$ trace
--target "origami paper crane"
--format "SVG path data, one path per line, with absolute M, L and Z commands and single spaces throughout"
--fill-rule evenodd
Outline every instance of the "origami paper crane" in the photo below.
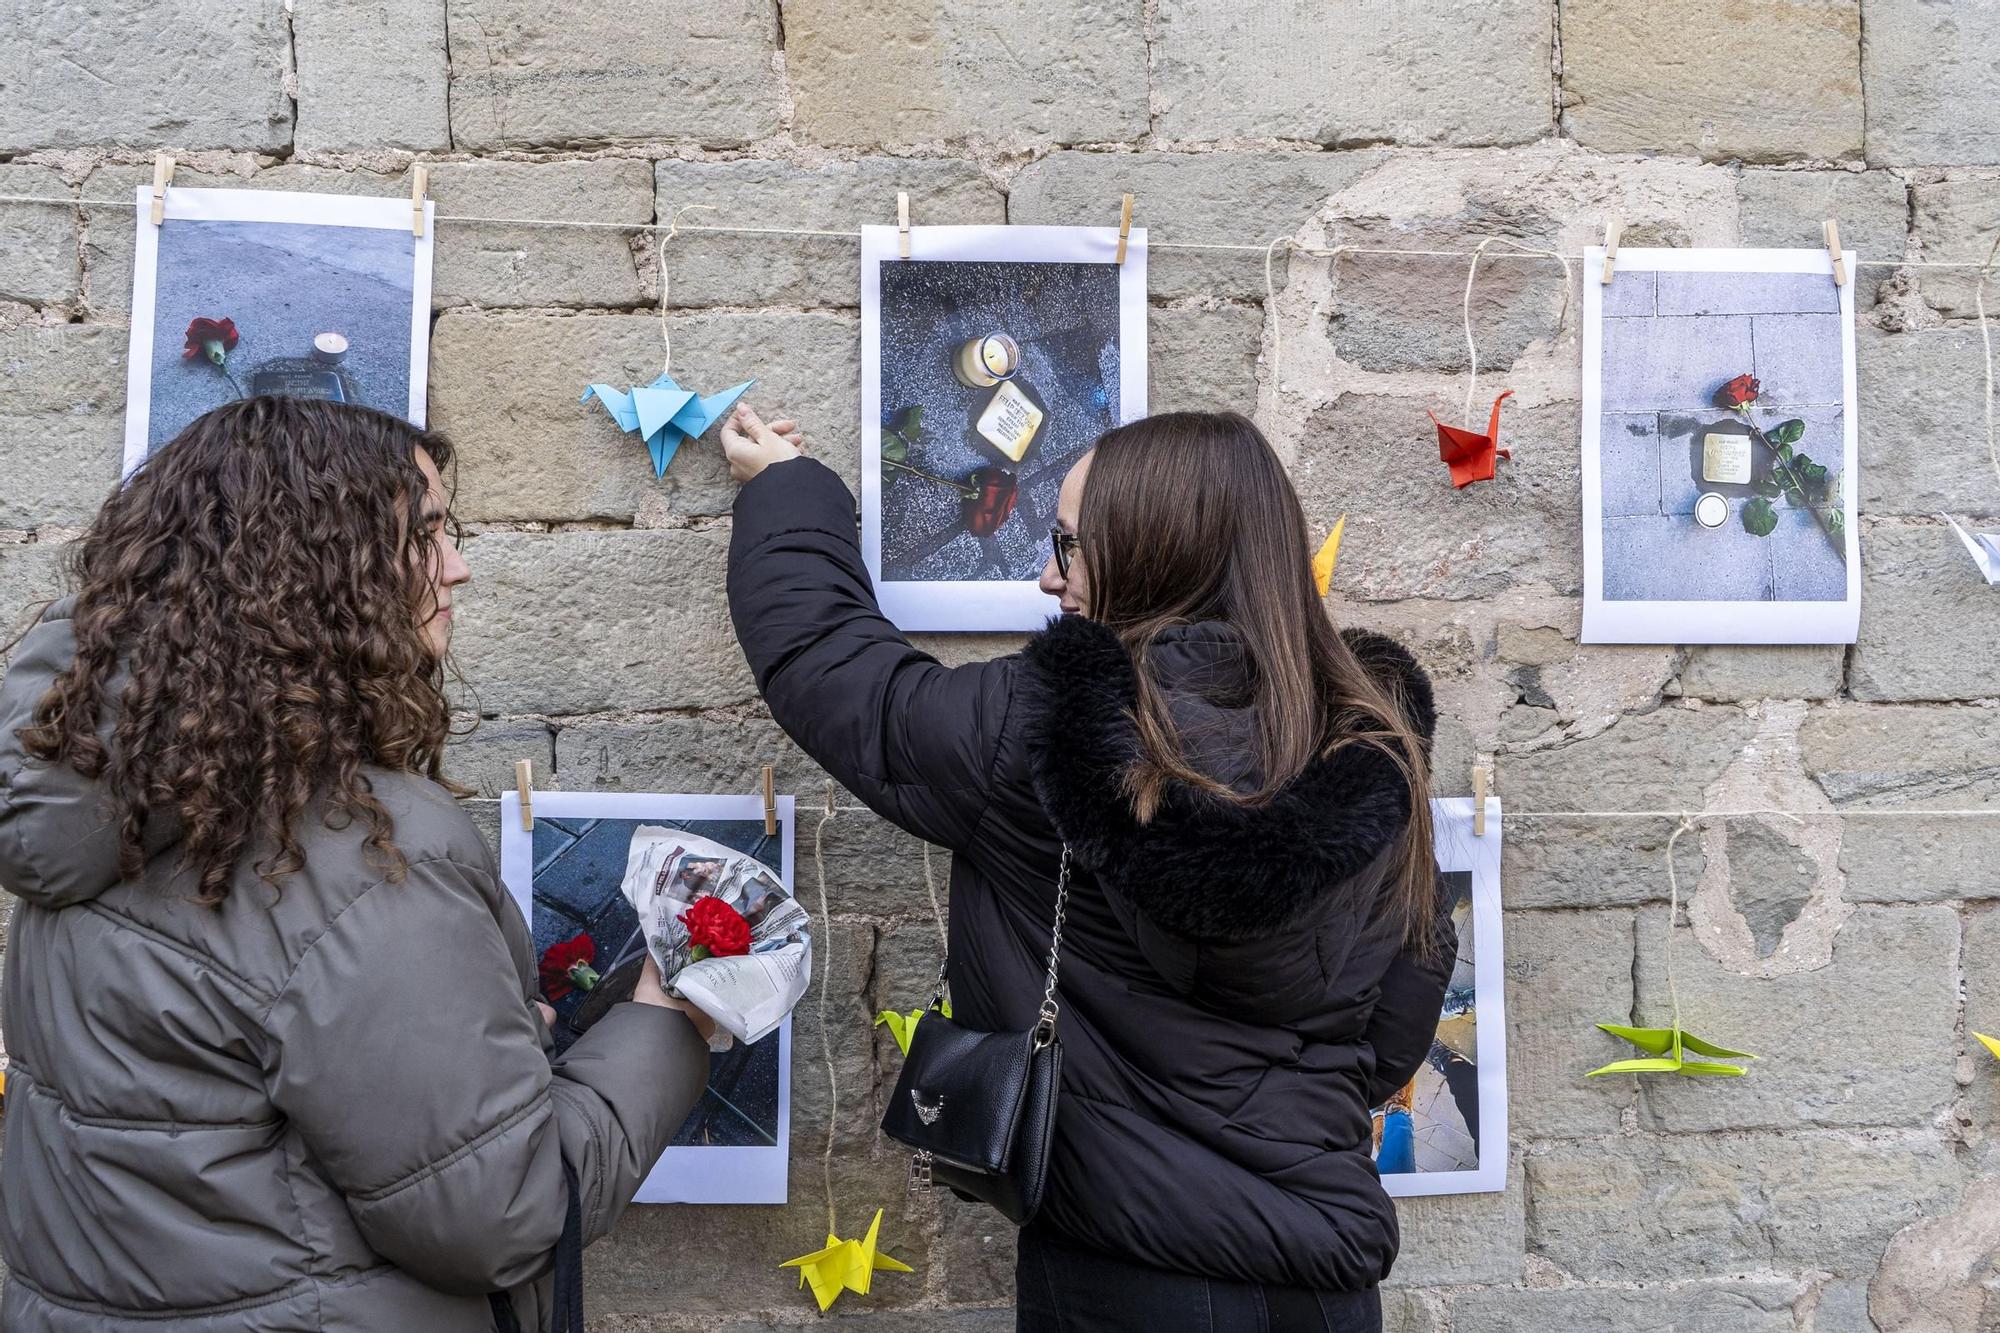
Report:
M 663 374 L 650 384 L 621 391 L 608 384 L 588 385 L 579 401 L 586 403 L 595 395 L 624 431 L 640 433 L 651 455 L 657 476 L 662 475 L 683 440 L 700 436 L 727 412 L 755 381 L 748 381 L 713 395 L 703 396 L 681 388 L 670 376 Z
M 881 1011 L 875 1017 L 874 1026 L 887 1026 L 903 1055 L 908 1056 L 911 1041 L 918 1023 L 929 1010 L 917 1009 L 906 1013 L 895 1011 Z M 947 1002 L 941 1006 L 940 1013 L 947 1018 L 951 1017 L 951 1005 Z
M 1312 569 L 1318 594 L 1323 598 L 1328 594 L 1344 529 L 1345 517 L 1344 513 L 1336 522 L 1327 538 L 1313 558 Z
M 1437 419 L 1434 412 L 1427 412 L 1436 427 L 1439 438 L 1441 459 L 1448 464 L 1454 486 L 1461 489 L 1475 481 L 1493 479 L 1496 474 L 1496 457 L 1511 458 L 1511 451 L 1497 447 L 1501 403 L 1514 392 L 1510 390 L 1501 393 L 1494 401 L 1488 427 L 1483 434 L 1464 428 L 1447 425 Z
M 913 1268 L 876 1251 L 882 1210 L 878 1209 L 863 1240 L 842 1240 L 830 1233 L 827 1248 L 785 1262 L 780 1267 L 801 1269 L 800 1287 L 810 1286 L 822 1313 L 829 1309 L 844 1289 L 862 1295 L 868 1295 L 873 1271 L 915 1272 Z
M 1966 548 L 1989 586 L 2000 585 L 2000 534 L 1990 533 L 1973 533 L 1962 527 L 1948 516 L 1940 514 Z
M 2000 1039 L 1995 1038 L 1975 1031 L 1971 1034 L 1998 1060 L 2000 1060 Z
M 1650 1053 L 1650 1057 L 1619 1060 L 1590 1071 L 1588 1077 L 1626 1073 L 1673 1073 L 1690 1075 L 1741 1076 L 1749 1071 L 1736 1065 L 1718 1062 L 1722 1060 L 1754 1060 L 1757 1056 L 1715 1045 L 1684 1031 L 1677 1026 L 1666 1028 L 1642 1028 L 1600 1023 L 1596 1027 Z M 1685 1058 L 1685 1051 L 1719 1058 L 1715 1061 L 1693 1061 Z

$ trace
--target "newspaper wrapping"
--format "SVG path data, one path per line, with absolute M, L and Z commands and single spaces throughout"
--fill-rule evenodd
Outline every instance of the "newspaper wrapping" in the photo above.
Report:
M 640 825 L 633 834 L 621 890 L 636 912 L 647 947 L 670 992 L 695 1004 L 734 1038 L 751 1043 L 777 1029 L 807 989 L 811 973 L 811 917 L 772 871 L 756 859 L 707 839 L 668 827 Z M 749 927 L 749 951 L 743 955 L 697 957 L 684 917 L 696 901 L 712 896 L 742 915 Z

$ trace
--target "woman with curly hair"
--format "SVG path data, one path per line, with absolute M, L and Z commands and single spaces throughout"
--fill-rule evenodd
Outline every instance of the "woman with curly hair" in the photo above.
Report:
M 20 642 L 0 688 L 0 883 L 17 895 L 0 1010 L 10 1064 L 0 1214 L 0 1326 L 10 1330 L 458 1330 L 582 1325 L 551 1296 L 553 1257 L 606 1232 L 701 1091 L 707 1068 L 706 1036 L 652 973 L 550 1066 L 528 930 L 499 884 L 488 849 L 439 771 L 450 722 L 444 671 L 456 590 L 471 576 L 450 534 L 447 441 L 384 414 L 339 404 L 261 397 L 221 407 L 193 423 L 113 495 L 70 554 L 73 589 Z

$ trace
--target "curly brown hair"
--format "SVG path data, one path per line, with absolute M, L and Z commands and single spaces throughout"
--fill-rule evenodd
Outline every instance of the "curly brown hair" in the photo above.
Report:
M 220 905 L 245 854 L 257 851 L 256 873 L 273 886 L 305 863 L 295 828 L 310 806 L 333 828 L 361 821 L 369 850 L 391 879 L 407 870 L 390 813 L 373 794 L 365 765 L 440 778 L 441 750 L 451 728 L 445 666 L 424 637 L 436 593 L 426 576 L 442 539 L 423 514 L 428 484 L 415 455 L 424 449 L 442 473 L 452 462 L 449 442 L 384 413 L 347 404 L 258 396 L 207 412 L 154 454 L 106 504 L 68 555 L 76 653 L 20 734 L 28 753 L 105 784 L 119 832 L 121 874 L 138 877 L 149 821 L 165 816 L 176 822 L 182 870 L 193 874 L 195 901 Z

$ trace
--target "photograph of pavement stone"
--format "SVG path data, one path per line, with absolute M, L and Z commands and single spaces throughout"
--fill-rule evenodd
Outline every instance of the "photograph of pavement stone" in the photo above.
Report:
M 1838 288 L 1823 274 L 1620 270 L 1603 298 L 1599 447 L 1602 508 L 1603 594 L 1606 600 L 1709 601 L 1841 601 L 1848 587 L 1844 554 L 1813 513 L 1783 499 L 1770 448 L 1749 441 L 1749 423 L 1767 433 L 1790 421 L 1804 424 L 1794 448 L 1838 474 L 1844 449 L 1843 352 Z M 1742 439 L 1749 455 L 1741 481 L 1719 479 L 1704 470 L 1705 441 L 1717 434 Z M 1758 390 L 1747 417 L 1717 402 L 1718 392 L 1742 374 L 1753 377 Z M 1703 495 L 1721 496 L 1713 528 L 1696 518 Z M 1775 528 L 1761 536 L 1755 529 L 1759 511 L 1776 517 Z

